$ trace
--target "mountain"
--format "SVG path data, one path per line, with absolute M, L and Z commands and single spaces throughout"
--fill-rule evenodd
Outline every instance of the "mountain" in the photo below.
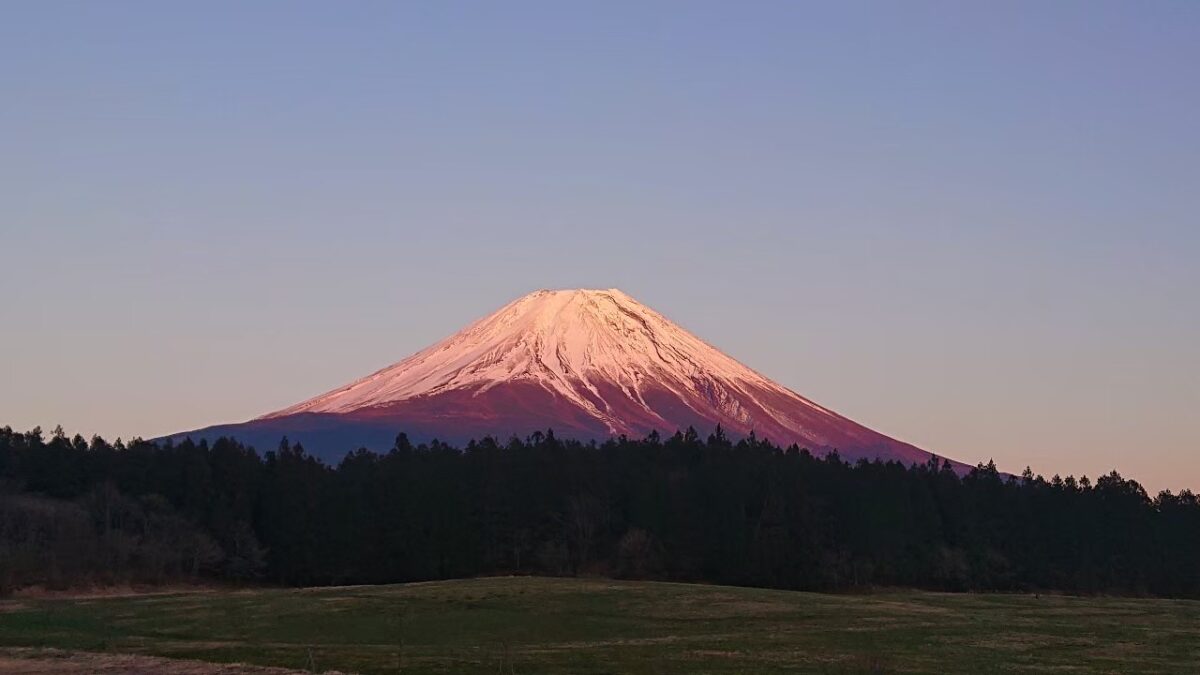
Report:
M 869 429 L 807 399 L 747 367 L 617 289 L 538 291 L 520 298 L 444 340 L 393 365 L 314 398 L 241 424 L 222 425 L 176 435 L 196 439 L 232 435 L 261 449 L 275 448 L 283 434 L 330 461 L 359 446 L 385 451 L 401 430 L 415 441 L 436 438 L 457 444 L 489 434 L 500 439 L 552 428 L 559 437 L 602 439 L 620 434 L 638 438 L 656 430 L 665 436 L 691 426 L 706 435 L 719 424 L 734 438 L 752 433 L 784 446 L 795 443 L 818 454 L 835 449 L 846 459 L 879 458 L 921 463 L 931 458 L 928 452 Z

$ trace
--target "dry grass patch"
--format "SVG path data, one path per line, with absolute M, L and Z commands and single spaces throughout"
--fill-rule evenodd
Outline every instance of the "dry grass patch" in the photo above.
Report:
M 86 674 L 109 675 L 290 675 L 306 672 L 273 667 L 253 666 L 239 663 L 229 664 L 217 664 L 200 661 L 127 654 L 114 654 L 68 651 L 53 649 L 0 649 L 0 672 L 17 675 L 81 675 Z M 329 675 L 333 675 L 337 671 L 327 671 Z

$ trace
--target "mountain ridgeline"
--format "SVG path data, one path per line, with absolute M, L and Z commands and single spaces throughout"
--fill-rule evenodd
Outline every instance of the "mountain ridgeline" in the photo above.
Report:
M 601 440 L 622 435 L 633 438 L 691 427 L 710 430 L 720 424 L 733 439 L 752 433 L 785 446 L 795 443 L 819 455 L 836 449 L 842 457 L 924 462 L 930 453 L 860 425 L 755 372 L 618 289 L 537 291 L 514 301 L 433 346 L 370 375 L 306 401 L 243 423 L 221 425 L 172 436 L 175 440 L 232 437 L 267 448 L 286 435 L 326 461 L 336 462 L 350 449 L 361 447 L 386 452 L 399 430 L 415 441 L 440 440 L 461 445 L 473 438 L 523 436 L 536 429 L 553 428 L 563 439 Z M 954 463 L 957 470 L 966 471 L 970 466 Z
M 818 457 L 793 444 L 784 450 L 751 434 L 734 442 L 720 429 L 704 438 L 693 431 L 586 443 L 558 438 L 551 431 L 500 443 L 488 437 L 457 448 L 441 443 L 412 443 L 401 434 L 382 455 L 359 449 L 331 467 L 286 440 L 262 455 L 236 440 L 113 443 L 0 428 L 0 593 L 29 585 L 60 587 L 83 584 L 207 580 L 301 585 L 397 582 L 493 574 L 601 575 L 802 589 L 845 590 L 894 585 L 950 590 L 1048 590 L 1200 597 L 1200 501 L 1191 493 L 1149 495 L 1135 482 L 1112 473 L 1095 480 L 1005 476 L 988 464 L 960 474 L 946 460 L 846 462 L 835 453 Z

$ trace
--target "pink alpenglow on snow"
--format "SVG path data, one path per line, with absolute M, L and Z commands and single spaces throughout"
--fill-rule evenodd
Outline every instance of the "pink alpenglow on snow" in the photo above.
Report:
M 502 440 L 552 428 L 559 437 L 600 440 L 614 436 L 642 437 L 655 430 L 664 435 L 692 426 L 704 436 L 720 424 L 732 438 L 754 433 L 784 447 L 794 443 L 819 455 L 835 449 L 846 459 L 875 458 L 924 463 L 932 454 L 862 426 L 807 399 L 747 367 L 617 289 L 537 291 L 516 300 L 437 344 L 368 376 L 311 399 L 242 424 L 224 425 L 177 436 L 207 437 L 231 435 L 264 449 L 273 447 L 284 434 L 316 454 L 332 459 L 358 447 L 386 450 L 401 430 L 415 440 L 438 439 L 456 443 L 489 435 Z

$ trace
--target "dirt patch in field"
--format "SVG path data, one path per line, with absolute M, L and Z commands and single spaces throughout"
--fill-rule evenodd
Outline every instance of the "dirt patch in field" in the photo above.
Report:
M 152 586 L 118 585 L 58 590 L 45 588 L 40 586 L 31 586 L 15 590 L 10 597 L 18 599 L 40 600 L 45 599 L 94 599 L 173 595 L 188 593 L 210 593 L 224 590 L 216 586 L 197 584 L 195 585 L 160 585 Z
M 286 669 L 236 664 L 220 664 L 191 660 L 171 659 L 137 655 L 76 652 L 48 649 L 0 649 L 0 672 L 21 675 L 46 675 L 57 674 L 74 675 L 91 674 L 114 675 L 118 674 L 151 675 L 292 675 L 305 672 Z M 335 675 L 335 671 L 329 671 L 328 675 Z

